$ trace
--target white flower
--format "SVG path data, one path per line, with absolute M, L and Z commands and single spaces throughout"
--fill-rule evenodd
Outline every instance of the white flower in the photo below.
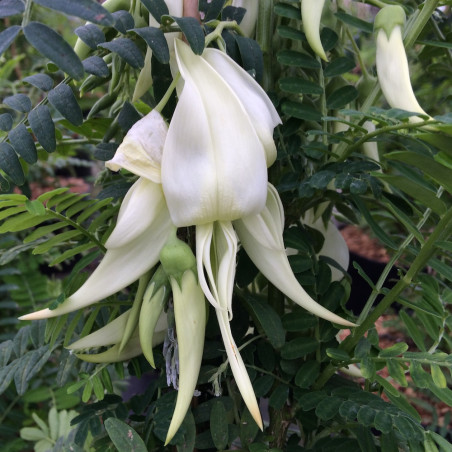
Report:
M 301 0 L 301 13 L 303 24 L 303 28 L 308 42 L 313 51 L 321 58 L 326 61 L 328 61 L 320 37 L 320 24 L 322 12 L 324 6 L 325 0 Z
M 379 83 L 386 100 L 391 107 L 405 110 L 428 116 L 419 104 L 414 94 L 410 79 L 409 66 L 403 42 L 402 33 L 402 28 L 405 22 L 405 13 L 402 7 L 394 5 L 384 7 L 380 10 L 375 19 L 374 29 L 377 31 L 376 44 L 376 64 Z M 419 121 L 420 119 L 415 117 L 411 120 Z
M 251 382 L 230 330 L 231 305 L 234 283 L 238 240 L 258 268 L 274 285 L 295 302 L 317 315 L 343 325 L 354 325 L 318 305 L 299 285 L 288 262 L 282 237 L 284 220 L 281 202 L 276 191 L 267 181 L 267 168 L 277 158 L 272 129 L 281 121 L 269 98 L 255 80 L 227 56 L 216 49 L 207 49 L 198 57 L 183 41 L 175 40 L 176 59 L 183 81 L 181 95 L 167 133 L 164 119 L 155 110 L 133 126 L 107 167 L 116 170 L 123 168 L 141 176 L 125 197 L 118 218 L 117 225 L 106 243 L 107 253 L 99 266 L 83 286 L 54 311 L 45 310 L 22 317 L 28 319 L 51 317 L 72 311 L 100 300 L 123 288 L 141 276 L 156 264 L 160 256 L 163 266 L 165 252 L 174 242 L 176 226 L 196 226 L 196 262 L 199 284 L 205 296 L 215 308 L 230 366 L 247 407 L 258 425 L 262 428 L 262 420 Z M 184 407 L 194 382 L 195 365 L 187 374 L 180 406 Z M 179 296 L 178 288 L 172 280 L 173 295 Z M 182 322 L 180 315 L 176 314 L 176 324 Z M 189 341 L 184 335 L 188 328 L 183 327 L 182 336 Z M 195 348 L 199 355 L 199 339 Z M 178 416 L 186 408 L 178 408 Z

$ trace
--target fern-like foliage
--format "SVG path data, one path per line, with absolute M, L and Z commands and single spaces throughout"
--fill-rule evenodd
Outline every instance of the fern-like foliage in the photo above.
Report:
M 0 195 L 0 219 L 2 223 L 0 227 L 0 233 L 27 231 L 22 244 L 17 247 L 19 252 L 32 248 L 32 253 L 38 255 L 49 253 L 52 257 L 49 263 L 50 266 L 54 266 L 95 248 L 105 251 L 103 244 L 110 233 L 112 228 L 111 221 L 117 210 L 110 197 L 99 201 L 95 199 L 87 199 L 87 194 L 70 193 L 67 188 L 60 188 L 43 194 L 33 201 L 29 200 L 26 196 L 18 194 L 10 194 Z M 4 263 L 6 259 L 2 251 L 0 263 Z

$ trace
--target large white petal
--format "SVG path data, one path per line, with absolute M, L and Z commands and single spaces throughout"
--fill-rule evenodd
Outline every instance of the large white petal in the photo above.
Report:
M 236 383 L 242 397 L 250 413 L 257 424 L 263 430 L 263 425 L 261 416 L 253 387 L 244 363 L 233 338 L 227 314 L 225 311 L 216 310 L 217 317 L 230 366 Z
M 410 79 L 409 66 L 403 42 L 401 25 L 396 25 L 391 32 L 389 39 L 384 29 L 379 29 L 377 33 L 376 44 L 376 64 L 379 83 L 386 100 L 391 107 L 419 113 L 428 116 L 419 104 L 413 91 Z
M 144 178 L 140 177 L 128 191 L 121 205 L 116 225 L 104 246 L 108 249 L 119 248 L 130 242 L 143 233 L 146 229 L 151 228 L 160 215 L 163 218 L 169 218 L 169 214 L 164 197 L 161 185 Z
M 54 310 L 45 309 L 20 317 L 21 320 L 32 320 L 56 317 L 83 308 L 101 300 L 123 289 L 132 283 L 149 270 L 158 262 L 160 252 L 174 228 L 168 215 L 159 215 L 148 229 L 127 244 L 118 248 L 108 249 L 101 262 L 85 283 L 73 294 Z
M 250 75 L 223 52 L 216 49 L 209 48 L 204 51 L 203 57 L 225 81 L 240 100 L 249 117 L 256 132 L 265 150 L 267 166 L 271 166 L 276 159 L 276 147 L 273 138 L 273 131 L 276 126 L 281 123 L 281 119 L 271 101 L 265 92 L 251 75 Z
M 157 183 L 161 183 L 160 170 L 163 149 L 167 135 L 168 127 L 165 121 L 158 111 L 153 110 L 143 118 L 136 122 L 128 132 L 123 141 L 110 161 L 106 162 L 106 166 L 113 171 L 118 171 L 121 169 L 125 169 L 135 174 L 153 181 Z
M 234 226 L 242 246 L 250 258 L 263 275 L 276 287 L 288 297 L 302 307 L 314 314 L 320 317 L 339 324 L 349 326 L 354 326 L 354 324 L 343 319 L 325 308 L 313 300 L 300 285 L 292 271 L 284 247 L 278 248 L 278 244 L 282 241 L 281 233 L 279 236 L 274 236 L 272 240 L 265 246 L 261 243 L 252 227 L 256 222 L 255 218 L 246 217 L 234 222 Z M 271 223 L 265 237 L 272 237 L 270 229 L 274 224 L 278 223 L 280 216 L 279 208 L 272 201 L 266 205 L 274 219 Z M 264 217 L 261 224 L 269 223 Z
M 175 225 L 182 226 L 207 223 L 218 220 L 228 221 L 259 211 L 265 206 L 267 176 L 264 150 L 247 114 L 238 98 L 222 78 L 202 57 L 195 55 L 185 43 L 176 40 L 176 53 L 179 69 L 185 82 L 182 94 L 171 122 L 162 158 L 162 184 L 170 213 Z

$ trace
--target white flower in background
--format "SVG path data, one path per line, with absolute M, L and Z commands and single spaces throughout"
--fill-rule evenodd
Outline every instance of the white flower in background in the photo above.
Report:
M 232 0 L 232 6 L 237 7 L 245 8 L 246 12 L 240 24 L 240 28 L 247 37 L 253 37 L 256 26 L 257 19 L 259 7 L 259 0 Z
M 321 58 L 326 61 L 328 61 L 320 37 L 320 23 L 325 0 L 301 0 L 301 13 L 304 31 L 308 42 L 313 51 Z
M 140 72 L 137 80 L 132 98 L 132 102 L 134 102 L 141 98 L 150 88 L 153 84 L 151 63 L 152 57 L 152 49 L 147 46 L 144 65 Z M 170 16 L 181 17 L 183 14 L 183 0 L 165 0 Z M 174 32 L 172 33 L 165 33 L 165 37 L 168 45 L 170 56 L 174 54 L 174 40 L 182 35 L 180 32 Z M 161 26 L 154 17 L 149 13 L 149 26 L 158 28 Z
M 353 324 L 330 312 L 311 299 L 297 281 L 288 262 L 283 241 L 284 214 L 277 191 L 267 181 L 267 168 L 277 159 L 273 131 L 280 119 L 269 98 L 252 77 L 225 54 L 215 49 L 206 49 L 201 56 L 195 55 L 185 43 L 176 39 L 175 46 L 177 65 L 184 83 L 177 106 L 167 132 L 165 121 L 158 112 L 153 111 L 133 126 L 107 167 L 114 170 L 126 169 L 140 176 L 123 201 L 116 226 L 106 244 L 107 252 L 100 265 L 82 287 L 55 310 L 44 310 L 21 317 L 25 320 L 52 317 L 78 309 L 100 300 L 120 290 L 139 278 L 155 265 L 164 246 L 174 240 L 176 227 L 196 226 L 196 262 L 199 284 L 205 296 L 215 308 L 229 362 L 238 387 L 250 412 L 258 425 L 262 428 L 262 420 L 252 385 L 230 329 L 231 306 L 235 274 L 238 239 L 259 270 L 289 298 L 316 315 L 339 324 L 349 326 Z M 192 368 L 186 388 L 194 384 Z M 188 389 L 184 389 L 181 406 L 185 406 Z M 178 293 L 172 283 L 174 296 Z
M 402 31 L 405 21 L 405 13 L 402 7 L 397 5 L 391 5 L 381 9 L 375 18 L 374 27 L 376 34 L 376 65 L 379 83 L 386 100 L 391 107 L 405 110 L 428 116 L 419 104 L 414 94 L 410 79 L 409 66 L 403 42 Z M 415 121 L 420 121 L 419 117 L 409 118 Z
M 326 225 L 321 217 L 317 218 L 315 216 L 314 209 L 309 209 L 300 219 L 301 223 L 317 230 L 324 236 L 324 242 L 318 254 L 320 256 L 326 256 L 338 263 L 341 268 L 347 270 L 349 263 L 349 250 L 345 240 L 331 219 Z M 338 281 L 342 279 L 344 275 L 342 271 L 330 265 L 332 276 L 332 281 Z

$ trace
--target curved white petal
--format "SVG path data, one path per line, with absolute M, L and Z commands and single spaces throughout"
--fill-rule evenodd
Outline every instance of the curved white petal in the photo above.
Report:
M 324 60 L 328 61 L 327 57 L 323 48 L 320 37 L 320 30 L 319 30 L 322 12 L 325 0 L 301 0 L 301 12 L 303 24 L 303 28 L 308 42 L 313 51 Z
M 151 226 L 133 240 L 118 248 L 108 249 L 100 264 L 83 285 L 72 295 L 54 310 L 46 309 L 22 316 L 20 320 L 32 320 L 56 317 L 83 308 L 103 299 L 123 289 L 135 281 L 142 275 L 149 270 L 158 262 L 160 252 L 173 230 L 172 224 L 168 214 L 161 214 L 155 220 Z
M 201 287 L 210 303 L 217 309 L 228 312 L 231 319 L 232 317 L 232 297 L 236 264 L 237 242 L 237 237 L 230 222 L 217 222 L 206 225 L 196 226 L 196 239 L 197 247 L 196 251 L 197 259 L 198 276 Z M 208 282 L 206 281 L 204 273 L 203 265 L 206 271 Z
M 410 79 L 409 66 L 403 42 L 402 33 L 402 29 L 400 25 L 396 25 L 392 30 L 389 39 L 384 28 L 380 28 L 377 33 L 376 44 L 376 64 L 379 83 L 386 100 L 391 107 L 419 113 L 428 116 L 419 104 L 413 91 Z
M 223 52 L 210 48 L 205 50 L 202 56 L 209 64 L 212 68 L 222 76 L 224 80 L 241 101 L 264 148 L 266 156 L 266 163 L 268 167 L 272 165 L 276 159 L 276 147 L 273 138 L 273 131 L 276 126 L 282 122 L 273 104 L 265 92 L 257 82 L 242 68 Z
M 318 254 L 326 256 L 334 260 L 345 270 L 347 270 L 349 263 L 349 250 L 344 238 L 331 220 L 326 227 L 325 227 L 322 217 L 315 219 L 314 210 L 310 208 L 300 220 L 304 224 L 318 230 L 324 237 L 324 242 L 322 247 Z M 344 276 L 342 272 L 336 268 L 330 266 L 332 274 L 332 281 L 340 281 Z
M 310 312 L 320 317 L 338 324 L 349 326 L 354 326 L 354 324 L 345 320 L 321 306 L 310 297 L 298 282 L 290 266 L 284 247 L 277 246 L 282 240 L 281 236 L 282 232 L 276 236 L 271 235 L 270 228 L 279 221 L 280 213 L 274 202 L 267 203 L 268 212 L 272 214 L 274 220 L 270 222 L 269 230 L 264 237 L 272 237 L 265 247 L 257 236 L 251 225 L 255 224 L 255 218 L 246 217 L 234 222 L 234 226 L 242 246 L 250 258 L 263 275 L 275 286 L 289 298 Z M 263 216 L 262 221 L 263 226 L 269 222 L 268 221 Z
M 229 221 L 251 213 L 258 213 L 265 206 L 267 175 L 264 151 L 247 114 L 238 98 L 221 77 L 203 58 L 194 54 L 188 46 L 176 39 L 176 53 L 179 69 L 185 82 L 181 96 L 169 128 L 162 158 L 162 183 L 169 210 L 173 221 L 176 226 L 198 225 L 218 220 Z
M 160 217 L 169 219 L 169 213 L 165 201 L 161 185 L 144 178 L 140 177 L 129 190 L 124 198 L 120 208 L 116 225 L 105 244 L 107 249 L 119 248 L 129 243 L 140 235 L 144 233 L 148 228 L 152 228 L 153 223 Z
M 263 425 L 261 416 L 253 387 L 244 363 L 233 338 L 227 313 L 223 311 L 216 310 L 217 317 L 230 366 L 236 383 L 242 397 L 251 415 L 261 430 L 263 429 Z
M 164 119 L 157 111 L 153 110 L 143 118 L 136 122 L 128 132 L 112 159 L 106 162 L 106 167 L 114 171 L 118 171 L 124 169 L 157 183 L 161 183 L 160 170 L 163 149 L 167 135 L 168 127 Z
M 204 295 L 197 281 L 196 274 L 192 270 L 188 270 L 182 275 L 181 286 L 174 278 L 170 278 L 173 292 L 174 306 L 174 311 L 178 343 L 179 359 L 179 388 L 175 408 L 165 442 L 167 444 L 177 432 L 185 417 L 195 390 L 201 365 L 204 343 L 206 320 L 206 308 Z
M 92 333 L 74 342 L 65 348 L 67 348 L 72 350 L 92 348 L 116 344 L 121 341 L 123 332 L 128 320 L 131 310 L 129 309 L 103 327 Z

